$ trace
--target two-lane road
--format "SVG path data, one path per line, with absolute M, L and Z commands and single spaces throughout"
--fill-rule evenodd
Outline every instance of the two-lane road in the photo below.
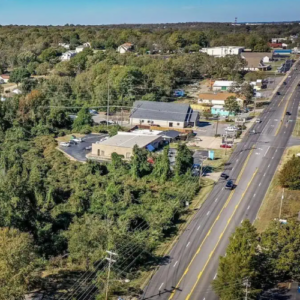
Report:
M 179 238 L 169 255 L 169 262 L 159 268 L 144 291 L 143 299 L 200 299 L 210 300 L 217 299 L 210 286 L 212 280 L 216 277 L 219 256 L 224 255 L 229 237 L 238 225 L 246 218 L 254 220 L 292 132 L 295 122 L 300 98 L 297 85 L 300 80 L 298 71 L 292 71 L 286 85 L 280 88 L 281 95 L 275 95 L 270 105 L 260 116 L 262 122 L 253 126 L 258 134 L 248 135 L 237 146 L 226 165 L 225 172 L 229 174 L 237 186 L 232 192 L 224 189 L 225 182 L 220 180 L 208 198 Z M 291 116 L 286 116 L 286 111 L 291 112 Z

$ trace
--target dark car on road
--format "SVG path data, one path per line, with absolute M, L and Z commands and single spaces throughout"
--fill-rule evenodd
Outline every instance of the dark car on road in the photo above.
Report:
M 275 94 L 280 95 L 281 95 L 279 91 Z
M 224 179 L 227 179 L 229 177 L 226 173 L 222 173 L 220 177 Z
M 226 189 L 232 190 L 234 186 L 233 181 L 232 180 L 228 180 L 225 186 L 225 190 Z
M 287 82 L 284 82 L 284 85 L 287 85 Z
M 291 114 L 291 113 L 287 111 L 286 114 L 288 116 L 292 115 Z

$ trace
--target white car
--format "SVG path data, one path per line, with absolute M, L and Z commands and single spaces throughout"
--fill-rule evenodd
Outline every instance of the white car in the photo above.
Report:
M 80 143 L 84 141 L 82 138 L 75 138 L 71 140 L 75 141 L 73 142 Z
M 71 146 L 70 145 L 70 143 L 68 142 L 62 142 L 61 141 L 60 146 L 67 147 Z
M 256 123 L 261 123 L 261 119 L 259 118 L 257 118 L 256 121 Z
M 86 149 L 84 150 L 91 150 L 92 148 L 92 146 L 88 146 L 84 148 Z
M 226 128 L 225 131 L 233 132 L 238 130 L 238 128 L 234 126 L 230 126 Z

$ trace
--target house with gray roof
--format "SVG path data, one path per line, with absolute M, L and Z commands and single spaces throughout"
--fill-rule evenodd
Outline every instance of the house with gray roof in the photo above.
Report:
M 141 125 L 156 126 L 172 128 L 177 128 L 182 129 L 188 127 L 192 127 L 196 126 L 199 119 L 199 113 L 191 108 L 189 104 L 182 104 L 162 102 L 144 101 L 136 101 L 133 106 L 133 108 L 130 117 L 130 125 Z

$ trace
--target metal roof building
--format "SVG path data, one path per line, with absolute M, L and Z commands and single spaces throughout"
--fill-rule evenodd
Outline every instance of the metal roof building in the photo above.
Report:
M 199 113 L 195 111 L 191 108 L 189 104 L 178 104 L 162 102 L 144 101 L 136 101 L 132 110 L 130 118 L 130 123 L 133 125 L 155 125 L 163 127 L 178 128 L 184 128 L 188 126 L 195 126 L 199 118 Z

